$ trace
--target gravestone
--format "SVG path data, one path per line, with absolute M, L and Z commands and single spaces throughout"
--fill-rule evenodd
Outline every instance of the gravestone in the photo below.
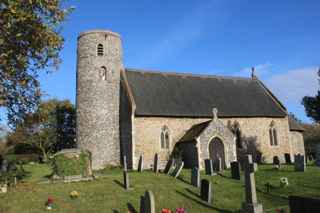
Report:
M 158 173 L 159 167 L 159 159 L 158 154 L 155 154 L 154 159 L 154 163 L 153 167 L 154 165 L 153 171 L 156 173 Z
M 76 176 L 76 179 L 81 180 L 81 178 L 77 178 L 77 177 L 81 177 L 87 180 L 87 178 L 92 178 L 93 174 L 92 172 L 91 155 L 89 151 L 78 149 L 65 149 L 53 155 L 53 167 L 54 177 L 58 179 L 62 178 L 67 180 L 72 179 Z
M 127 166 L 127 159 L 125 154 L 123 157 L 123 169 L 124 171 L 128 171 Z
M 1 173 L 6 173 L 8 169 L 8 162 L 5 158 L 2 162 L 1 169 Z
M 316 147 L 316 161 L 315 162 L 316 166 L 320 167 L 320 144 L 317 144 Z
M 252 155 L 246 155 L 245 157 L 244 166 L 244 170 L 245 176 L 244 174 L 245 186 L 245 196 L 246 200 L 245 201 L 242 205 L 242 210 L 240 211 L 247 213 L 263 213 L 263 209 L 262 205 L 257 202 L 257 199 L 255 181 L 254 174 L 255 168 L 254 164 L 252 160 Z
M 171 170 L 172 170 L 174 166 L 174 161 L 175 163 L 174 159 L 170 159 L 167 163 L 165 168 L 164 171 L 165 174 L 169 174 Z
M 295 155 L 294 158 L 295 162 L 294 163 L 295 167 L 295 171 L 300 172 L 304 172 L 306 168 L 305 159 L 304 155 L 298 154 L 299 155 Z
M 290 212 L 293 213 L 319 213 L 320 211 L 320 199 L 311 198 L 295 196 L 289 196 L 289 202 Z
M 128 190 L 130 189 L 130 183 L 129 178 L 128 171 L 123 170 L 125 171 L 123 171 L 124 185 L 125 189 Z
M 209 180 L 203 179 L 201 181 L 200 196 L 202 200 L 208 202 L 206 203 L 211 203 L 212 201 L 212 193 L 211 195 L 212 187 L 211 182 L 207 181 Z
M 205 169 L 206 175 L 212 175 L 210 176 L 214 175 L 213 168 L 212 160 L 210 159 L 205 159 Z
M 143 213 L 153 213 L 157 212 L 155 210 L 155 201 L 154 196 L 152 192 L 152 191 L 147 190 L 149 191 L 147 191 L 145 192 L 143 204 L 144 206 Z
M 236 161 L 232 162 L 231 163 L 231 178 L 234 179 L 239 180 L 241 179 L 240 172 L 240 163 Z
M 145 206 L 144 205 L 144 196 L 140 196 L 140 213 L 144 213 Z
M 141 155 L 139 159 L 138 166 L 138 172 L 142 172 L 143 170 L 143 155 Z
M 222 170 L 222 162 L 221 158 L 219 158 L 213 161 L 213 170 L 217 172 L 221 172 Z
M 172 175 L 175 179 L 176 178 L 180 175 L 181 170 L 182 171 L 184 164 L 183 160 L 182 162 L 181 160 L 176 166 L 173 172 L 172 171 Z
M 199 186 L 200 188 L 200 170 L 196 167 L 195 167 L 191 169 L 191 185 L 192 185 L 198 188 Z
M 274 156 L 273 159 L 273 168 L 280 169 L 281 164 L 280 163 L 279 157 L 278 156 Z
M 285 153 L 284 155 L 285 159 L 285 163 L 287 164 L 291 164 L 292 162 L 291 161 L 291 157 L 289 153 Z

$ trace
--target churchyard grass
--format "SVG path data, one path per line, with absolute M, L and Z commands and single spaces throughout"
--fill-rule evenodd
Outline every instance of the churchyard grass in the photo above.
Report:
M 23 183 L 18 184 L 16 188 L 6 194 L 0 194 L 0 212 L 10 213 L 21 212 L 45 212 L 45 202 L 49 196 L 53 198 L 53 212 L 111 212 L 116 209 L 119 212 L 127 212 L 127 208 L 128 204 L 132 205 L 138 212 L 139 208 L 140 197 L 146 190 L 150 190 L 154 193 L 157 212 L 160 212 L 161 208 L 169 208 L 174 209 L 180 207 L 184 207 L 190 213 L 223 212 L 232 212 L 240 209 L 244 198 L 244 190 L 243 175 L 241 175 L 241 181 L 231 179 L 230 170 L 223 171 L 222 176 L 208 176 L 201 172 L 201 178 L 206 178 L 212 182 L 213 200 L 213 206 L 208 205 L 199 198 L 199 189 L 190 185 L 190 170 L 183 170 L 179 178 L 175 179 L 171 176 L 160 173 L 156 174 L 150 171 L 138 172 L 129 172 L 130 182 L 132 188 L 128 192 L 122 187 L 123 179 L 122 169 L 110 169 L 99 172 L 104 175 L 96 180 L 86 182 L 43 184 L 37 183 L 44 180 L 50 174 L 50 170 L 46 164 L 37 164 L 31 165 L 29 164 L 24 166 L 28 174 Z M 267 210 L 288 205 L 288 195 L 295 195 L 313 197 L 320 197 L 320 169 L 314 166 L 308 166 L 306 172 L 294 172 L 293 166 L 282 165 L 281 170 L 276 170 L 272 169 L 272 165 L 259 165 L 259 170 L 255 174 L 258 198 L 259 203 L 262 203 L 264 210 Z M 289 181 L 289 186 L 285 188 L 280 188 L 280 177 L 287 177 Z M 79 193 L 79 197 L 75 199 L 69 197 L 70 192 L 75 190 Z M 267 194 L 265 185 L 268 181 L 271 185 L 271 190 Z M 275 213 L 275 209 L 271 211 Z

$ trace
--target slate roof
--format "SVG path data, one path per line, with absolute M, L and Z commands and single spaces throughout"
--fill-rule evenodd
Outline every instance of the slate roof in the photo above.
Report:
M 282 117 L 286 116 L 286 110 L 283 106 L 259 80 L 254 80 L 250 78 L 226 77 L 185 74 L 145 71 L 130 69 L 126 69 L 126 74 L 129 86 L 136 105 L 136 116 L 192 117 L 197 117 L 212 118 L 212 107 L 218 108 L 218 117 Z
M 290 116 L 288 117 L 289 127 L 290 131 L 297 131 L 302 132 L 306 130 L 295 120 L 295 119 Z

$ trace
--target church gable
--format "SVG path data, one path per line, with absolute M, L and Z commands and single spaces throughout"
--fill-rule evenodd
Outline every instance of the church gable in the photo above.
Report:
M 135 115 L 140 116 L 184 117 L 199 117 L 208 118 L 212 117 L 212 107 L 219 108 L 219 117 L 286 117 L 286 110 L 278 100 L 264 87 L 260 81 L 256 79 L 246 78 L 207 76 L 185 74 L 165 73 L 147 72 L 136 70 L 126 69 L 125 73 L 136 105 Z

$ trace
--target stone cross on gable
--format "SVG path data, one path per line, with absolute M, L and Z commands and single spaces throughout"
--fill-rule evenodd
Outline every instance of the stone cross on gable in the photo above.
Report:
M 213 108 L 212 111 L 213 115 L 213 119 L 215 122 L 218 118 L 218 109 L 217 108 Z
M 253 162 L 252 157 L 251 155 L 246 155 L 244 165 L 245 173 L 244 177 L 245 181 L 245 194 L 246 200 L 243 204 L 242 212 L 258 213 L 262 213 L 263 211 L 262 205 L 257 202 L 256 188 L 255 183 L 254 173 L 256 170 L 256 166 Z

